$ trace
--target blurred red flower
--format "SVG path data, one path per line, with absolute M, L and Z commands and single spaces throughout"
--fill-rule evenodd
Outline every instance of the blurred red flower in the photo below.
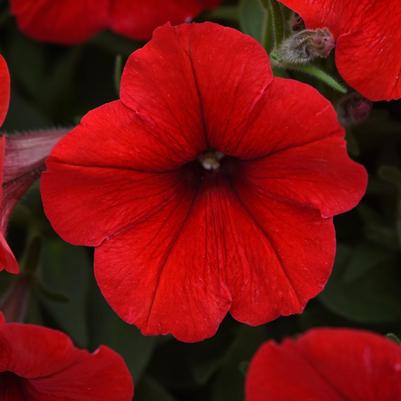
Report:
M 393 342 L 381 336 L 369 332 L 346 329 L 314 329 L 295 340 L 285 340 L 280 346 L 271 340 L 263 345 L 256 354 L 251 363 L 248 371 L 246 383 L 246 401 L 309 401 L 314 400 L 337 401 L 401 401 L 401 348 Z
M 61 332 L 38 326 L 28 324 L 6 323 L 0 312 L 0 401 L 63 401 L 67 400 L 82 401 L 131 401 L 133 396 L 133 385 L 131 376 L 122 358 L 109 348 L 102 346 L 92 354 L 86 351 L 75 348 L 69 338 Z
M 341 0 L 278 0 L 301 16 L 309 29 L 320 28 L 329 28 L 336 40 L 336 63 L 338 70 L 346 82 L 365 97 L 373 101 L 397 99 L 401 98 L 401 30 L 393 29 L 401 24 L 401 14 L 399 0 L 361 0 L 357 1 Z
M 121 100 L 109 103 L 90 112 L 77 127 L 58 144 L 47 161 L 47 171 L 42 175 L 41 189 L 46 213 L 56 231 L 68 242 L 97 247 L 95 255 L 95 274 L 101 290 L 112 307 L 125 321 L 135 324 L 146 334 L 172 334 L 181 340 L 191 342 L 212 336 L 228 311 L 239 321 L 254 325 L 265 323 L 280 316 L 301 312 L 307 301 L 322 290 L 331 271 L 335 252 L 335 236 L 332 217 L 355 206 L 365 191 L 367 174 L 362 167 L 350 160 L 346 152 L 344 134 L 331 104 L 310 86 L 291 80 L 273 78 L 267 53 L 255 40 L 235 30 L 210 23 L 162 27 L 155 31 L 153 39 L 129 58 L 121 81 Z
M 16 16 L 20 29 L 29 36 L 38 40 L 64 44 L 74 44 L 82 42 L 104 29 L 110 29 L 115 32 L 133 39 L 146 40 L 150 38 L 152 33 L 155 28 L 169 21 L 174 24 L 191 20 L 203 11 L 217 6 L 221 0 L 78 0 L 37 0 L 33 1 L 19 0 L 11 0 L 11 13 Z
M 45 130 L 10 136 L 0 135 L 0 272 L 4 269 L 10 273 L 19 273 L 19 267 L 14 255 L 6 241 L 5 236 L 10 216 L 13 209 L 16 203 L 26 192 L 38 177 L 44 166 L 44 160 L 47 156 L 54 145 L 68 130 L 63 129 L 55 129 L 51 130 Z M 7 65 L 3 57 L 0 54 L 0 126 L 3 124 L 8 110 L 10 94 L 10 79 Z

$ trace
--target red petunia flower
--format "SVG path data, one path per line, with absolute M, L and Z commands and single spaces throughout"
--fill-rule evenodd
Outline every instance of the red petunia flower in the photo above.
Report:
M 41 190 L 46 213 L 56 231 L 68 242 L 97 247 L 95 255 L 95 274 L 102 292 L 115 311 L 125 320 L 136 325 L 146 334 L 172 334 L 181 340 L 191 342 L 212 336 L 228 311 L 239 321 L 254 325 L 265 323 L 280 316 L 301 312 L 307 301 L 322 290 L 331 271 L 335 249 L 335 234 L 331 217 L 355 206 L 365 191 L 366 171 L 347 157 L 343 131 L 329 102 L 310 86 L 291 80 L 273 78 L 267 53 L 255 40 L 235 30 L 210 23 L 159 27 L 150 43 L 130 57 L 123 73 L 121 85 L 121 100 L 112 102 L 90 112 L 77 127 L 58 144 L 47 161 L 47 171 L 42 175 Z
M 29 133 L 11 136 L 1 135 L 0 138 L 0 272 L 4 269 L 10 273 L 19 273 L 19 267 L 14 255 L 6 241 L 5 236 L 10 215 L 16 203 L 26 192 L 38 177 L 44 166 L 44 160 L 47 156 L 54 145 L 68 131 L 63 129 L 57 129 L 53 130 L 45 130 Z M 0 126 L 3 124 L 8 110 L 10 94 L 10 78 L 6 62 L 0 54 Z
M 64 401 L 68 400 L 81 401 L 131 401 L 133 396 L 133 385 L 131 376 L 121 356 L 105 346 L 101 347 L 92 354 L 74 347 L 70 339 L 61 332 L 38 326 L 28 324 L 6 323 L 0 311 L 0 401 Z
M 386 338 L 369 332 L 345 329 L 314 329 L 295 340 L 285 340 L 280 346 L 271 340 L 261 347 L 251 362 L 247 376 L 246 385 L 246 401 L 253 401 L 362 401 L 401 401 L 401 347 Z
M 203 11 L 217 6 L 221 0 L 78 0 L 37 0 L 33 1 L 19 0 L 11 0 L 11 12 L 16 16 L 19 27 L 25 33 L 34 39 L 65 44 L 73 44 L 85 41 L 103 29 L 108 29 L 133 39 L 144 40 L 149 39 L 155 28 L 169 21 L 174 24 L 191 20 Z
M 336 64 L 339 71 L 346 82 L 365 97 L 373 101 L 397 99 L 401 98 L 401 31 L 393 28 L 401 25 L 401 13 L 398 0 L 291 0 L 278 0 L 301 16 L 304 20 L 307 28 L 328 28 L 336 40 Z

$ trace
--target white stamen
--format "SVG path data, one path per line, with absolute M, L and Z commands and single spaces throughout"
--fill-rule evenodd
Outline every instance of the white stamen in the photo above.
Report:
M 215 151 L 209 151 L 199 156 L 199 160 L 203 167 L 205 169 L 209 171 L 215 171 L 219 169 L 220 167 L 220 161 L 224 156 L 225 155 L 221 152 Z

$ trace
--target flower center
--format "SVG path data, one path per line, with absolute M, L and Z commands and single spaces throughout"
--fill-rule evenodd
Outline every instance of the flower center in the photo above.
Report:
M 6 395 L 5 399 L 7 399 L 7 395 L 14 395 L 16 394 L 22 396 L 25 394 L 22 394 L 23 389 L 21 385 L 21 380 L 18 376 L 13 373 L 7 371 L 5 372 L 0 372 L 0 398 L 2 401 L 2 395 Z M 25 399 L 23 396 L 21 399 Z
M 212 150 L 208 150 L 199 156 L 198 159 L 204 169 L 208 171 L 214 171 L 219 170 L 219 169 L 221 165 L 220 161 L 224 158 L 224 154 L 221 152 Z

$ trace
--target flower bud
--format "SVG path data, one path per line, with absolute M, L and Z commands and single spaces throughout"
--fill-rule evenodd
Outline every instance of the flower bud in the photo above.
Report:
M 23 195 L 37 178 L 44 167 L 44 162 L 53 147 L 68 130 L 64 129 L 53 129 L 51 130 L 43 130 L 10 136 L 6 135 L 5 140 L 4 159 L 2 168 L 3 174 L 1 207 L 0 224 L 1 232 L 5 232 L 9 216 L 15 204 Z
M 312 30 L 305 29 L 287 38 L 281 45 L 278 51 L 278 56 L 281 61 L 293 64 L 306 64 L 317 58 L 327 58 L 332 50 L 335 46 L 335 39 L 331 32 L 326 28 L 321 28 Z
M 364 122 L 369 116 L 371 112 L 372 108 L 372 102 L 371 102 L 357 93 L 355 92 L 347 95 L 343 97 L 338 101 L 336 109 L 337 109 L 338 117 L 343 126 L 347 127 L 348 126 L 358 124 Z

